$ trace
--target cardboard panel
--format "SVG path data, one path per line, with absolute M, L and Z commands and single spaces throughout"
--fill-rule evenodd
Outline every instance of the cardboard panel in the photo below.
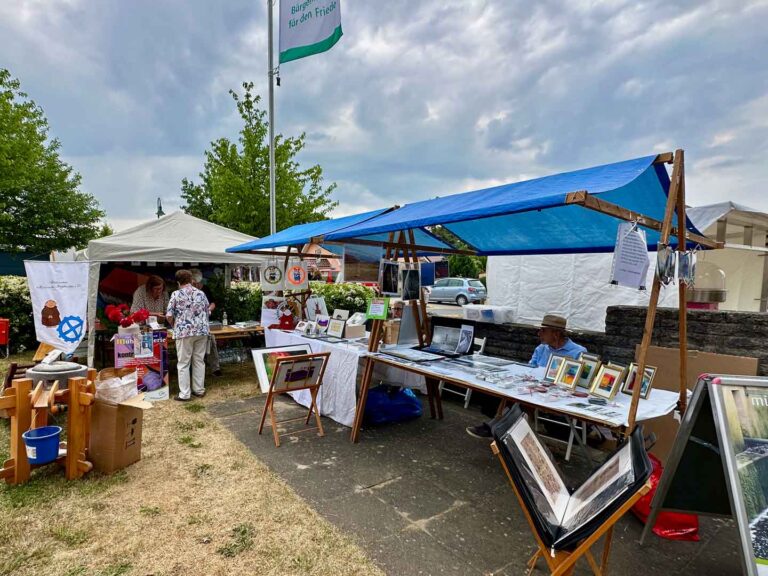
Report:
M 110 474 L 140 460 L 141 456 L 141 449 L 143 414 L 143 409 L 139 407 L 125 404 L 116 405 L 98 401 L 93 404 L 91 441 L 89 452 L 89 457 L 93 464 L 95 469 L 106 474 Z
M 747 357 L 710 353 L 693 350 L 688 350 L 687 373 L 687 388 L 692 391 L 701 374 L 708 373 L 738 375 L 757 375 L 758 359 Z M 657 371 L 653 384 L 653 388 L 679 392 L 679 349 L 649 346 L 646 364 L 657 367 Z M 655 433 L 657 437 L 657 443 L 650 452 L 657 456 L 665 465 L 675 439 L 680 424 L 673 413 L 659 418 L 643 421 L 644 434 Z M 636 345 L 635 362 L 638 358 L 640 346 Z

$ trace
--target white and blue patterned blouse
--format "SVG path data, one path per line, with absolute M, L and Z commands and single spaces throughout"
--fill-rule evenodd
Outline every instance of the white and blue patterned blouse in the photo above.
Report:
M 172 293 L 167 310 L 167 316 L 172 317 L 174 321 L 174 339 L 196 336 L 209 335 L 209 314 L 208 310 L 209 304 L 208 300 L 202 291 L 190 285 L 186 285 Z

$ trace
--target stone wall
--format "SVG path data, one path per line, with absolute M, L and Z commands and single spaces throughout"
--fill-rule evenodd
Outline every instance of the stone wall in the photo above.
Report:
M 688 348 L 701 351 L 759 358 L 758 375 L 768 376 L 768 313 L 690 310 L 688 314 Z M 641 342 L 647 309 L 643 307 L 615 306 L 607 308 L 606 332 L 572 331 L 571 338 L 605 360 L 626 364 L 634 360 L 635 346 Z M 511 324 L 500 325 L 434 316 L 433 322 L 440 325 L 457 326 L 464 324 L 475 324 L 476 337 L 487 337 L 486 352 L 492 355 L 527 361 L 538 343 L 537 328 L 529 325 Z M 678 309 L 660 308 L 657 313 L 652 340 L 652 345 L 675 348 L 679 345 Z

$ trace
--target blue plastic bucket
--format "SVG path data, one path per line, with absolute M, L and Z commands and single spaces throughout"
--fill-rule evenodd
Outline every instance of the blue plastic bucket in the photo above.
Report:
M 22 436 L 26 446 L 26 452 L 29 462 L 34 465 L 45 464 L 55 461 L 58 456 L 59 445 L 62 428 L 58 426 L 46 426 L 29 430 L 23 433 Z

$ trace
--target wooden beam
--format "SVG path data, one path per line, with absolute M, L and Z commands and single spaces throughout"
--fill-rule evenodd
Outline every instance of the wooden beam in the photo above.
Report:
M 279 257 L 288 255 L 290 252 L 285 252 L 262 250 L 253 250 L 253 251 L 246 252 L 250 254 L 270 256 Z M 319 255 L 310 253 L 297 252 L 289 254 L 294 256 L 314 258 L 320 257 L 333 258 L 341 258 L 341 255 L 333 254 L 323 254 Z
M 654 164 L 671 164 L 674 159 L 674 155 L 671 151 L 666 153 L 662 153 L 657 156 L 653 163 Z
M 679 392 L 678 409 L 681 415 L 685 413 L 687 401 L 687 289 L 688 285 L 678 278 L 679 304 L 679 353 L 680 357 L 679 368 Z M 685 193 L 685 179 L 684 150 L 679 150 L 680 168 L 680 182 L 677 200 L 677 214 L 678 222 L 685 222 L 686 216 Z M 678 249 L 679 255 L 685 252 L 686 248 L 683 233 L 678 232 Z
M 663 231 L 663 222 L 640 213 L 622 207 L 618 205 L 601 199 L 584 191 L 567 193 L 565 205 L 575 204 L 613 217 L 632 222 L 637 221 L 639 225 L 659 232 Z M 709 248 L 719 249 L 724 247 L 723 243 L 686 230 L 686 235 L 688 240 Z M 677 227 L 672 226 L 669 230 L 666 240 L 662 239 L 662 243 L 667 243 L 670 235 L 679 235 Z
M 385 248 L 393 247 L 397 250 L 414 249 L 418 251 L 422 251 L 440 254 L 445 254 L 476 255 L 476 251 L 470 250 L 450 249 L 424 245 L 415 245 L 399 242 L 376 241 L 357 239 L 348 239 L 333 241 L 322 240 L 321 238 L 313 238 L 312 242 L 333 245 L 351 244 L 373 246 Z

